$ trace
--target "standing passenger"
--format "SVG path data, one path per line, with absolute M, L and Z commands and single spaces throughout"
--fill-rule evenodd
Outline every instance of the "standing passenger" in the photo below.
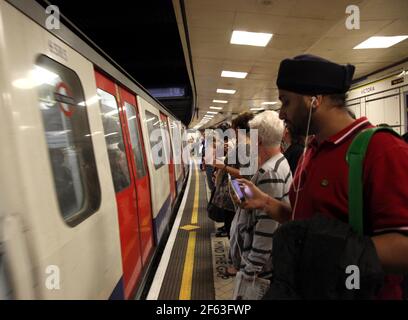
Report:
M 243 280 L 239 284 L 236 280 L 236 286 L 239 286 L 252 283 L 255 278 L 270 279 L 272 275 L 272 263 L 271 259 L 272 247 L 272 238 L 274 233 L 278 226 L 278 222 L 270 217 L 260 207 L 256 210 L 245 210 L 238 208 L 233 221 L 231 229 L 230 252 L 234 267 L 240 270 Z M 266 111 L 254 117 L 249 123 L 251 130 L 258 130 L 258 170 L 251 180 L 253 184 L 259 187 L 263 192 L 276 199 L 285 203 L 289 203 L 288 193 L 292 178 L 288 162 L 280 151 L 280 146 L 282 139 L 284 129 L 284 125 L 275 111 Z M 252 297 L 241 297 L 247 299 Z
M 300 136 L 293 135 L 289 130 L 290 129 L 286 128 L 283 140 L 287 146 L 285 150 L 284 151 L 284 155 L 286 159 L 287 159 L 290 166 L 292 175 L 294 175 L 300 158 L 303 153 L 304 149 L 304 138 Z
M 296 172 L 290 192 L 291 206 L 266 194 L 250 183 L 243 182 L 252 190 L 252 196 L 241 205 L 245 208 L 263 209 L 274 219 L 280 222 L 285 222 L 292 219 L 301 220 L 310 219 L 319 213 L 324 216 L 348 223 L 348 166 L 346 160 L 346 155 L 348 148 L 356 134 L 367 128 L 373 127 L 365 117 L 355 120 L 349 115 L 345 106 L 345 94 L 350 87 L 354 71 L 354 66 L 337 64 L 316 56 L 303 55 L 290 59 L 286 59 L 281 62 L 278 75 L 277 84 L 282 105 L 280 116 L 292 131 L 306 136 L 315 134 Z M 363 177 L 364 205 L 364 234 L 371 238 L 383 270 L 389 275 L 377 298 L 382 299 L 402 299 L 401 275 L 408 273 L 408 239 L 406 235 L 408 228 L 408 147 L 402 140 L 387 132 L 379 132 L 372 137 L 364 160 Z M 389 183 L 397 180 L 401 183 Z

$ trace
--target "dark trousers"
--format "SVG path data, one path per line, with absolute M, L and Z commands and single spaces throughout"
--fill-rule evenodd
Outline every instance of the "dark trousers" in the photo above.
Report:
M 214 170 L 215 169 L 211 166 L 206 165 L 206 172 L 207 182 L 211 192 L 215 187 L 214 183 L 212 179 L 213 174 Z
M 235 211 L 224 210 L 225 217 L 224 222 L 224 226 L 229 238 L 230 237 L 229 233 L 230 234 L 231 225 L 235 215 Z

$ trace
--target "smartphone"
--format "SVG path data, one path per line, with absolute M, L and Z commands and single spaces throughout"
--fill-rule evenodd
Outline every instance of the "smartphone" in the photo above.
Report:
M 249 187 L 245 185 L 243 189 L 243 192 L 247 199 L 248 197 L 249 199 L 253 197 L 253 194 Z
M 237 198 L 243 201 L 245 200 L 245 196 L 238 181 L 234 179 L 233 180 L 229 174 L 228 176 L 232 186 L 232 188 Z

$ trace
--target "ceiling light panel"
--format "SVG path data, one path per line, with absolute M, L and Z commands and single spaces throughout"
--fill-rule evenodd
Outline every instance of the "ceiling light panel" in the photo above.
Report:
M 233 94 L 237 93 L 236 92 L 236 90 L 228 89 L 217 89 L 217 93 Z
M 222 77 L 227 77 L 243 79 L 246 78 L 247 74 L 248 74 L 247 72 L 243 72 L 227 71 L 222 71 L 221 76 Z
M 257 46 L 265 47 L 268 44 L 272 37 L 272 33 L 259 33 L 255 32 L 239 31 L 233 31 L 232 36 L 230 42 L 232 44 L 244 45 Z
M 400 36 L 375 36 L 371 37 L 354 47 L 353 49 L 365 49 L 384 48 L 388 48 L 408 38 L 408 35 L 404 35 Z

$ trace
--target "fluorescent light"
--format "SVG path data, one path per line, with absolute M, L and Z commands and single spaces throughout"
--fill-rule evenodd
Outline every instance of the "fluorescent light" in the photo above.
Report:
M 374 36 L 369 38 L 353 48 L 354 49 L 363 49 L 382 48 L 387 48 L 392 46 L 408 38 L 408 35 L 404 35 L 402 36 Z
M 264 102 L 260 104 L 264 105 L 274 105 L 278 103 L 276 102 Z
M 256 46 L 260 46 L 265 47 L 269 42 L 272 37 L 272 33 L 259 33 L 255 32 L 237 31 L 233 31 L 232 36 L 230 42 L 232 44 L 247 45 Z
M 265 109 L 263 108 L 252 108 L 249 110 L 254 111 L 261 111 Z
M 105 118 L 106 117 L 114 116 L 118 114 L 118 110 L 114 110 L 110 111 L 104 114 Z
M 104 135 L 106 137 L 116 135 L 118 135 L 118 133 L 116 132 L 112 133 L 111 133 Z
M 224 108 L 220 107 L 217 107 L 211 106 L 208 108 L 216 110 L 221 110 Z
M 84 106 L 92 104 L 100 100 L 99 96 L 95 95 L 85 102 L 85 101 L 78 103 L 79 107 L 80 106 L 86 107 Z
M 233 94 L 237 93 L 236 92 L 236 90 L 228 89 L 217 89 L 217 93 Z
M 211 114 L 215 115 L 219 113 L 218 112 L 208 111 L 207 114 Z
M 246 78 L 246 77 L 248 73 L 246 72 L 242 72 L 226 71 L 222 71 L 221 76 L 222 77 L 227 77 L 238 78 L 242 79 Z
M 224 100 L 213 100 L 213 103 L 220 103 L 225 104 L 229 102 L 225 100 Z
M 57 74 L 45 68 L 35 65 L 34 69 L 30 71 L 27 77 L 15 80 L 12 83 L 13 86 L 19 89 L 32 89 L 36 87 L 44 84 L 48 84 L 54 86 L 59 78 Z

